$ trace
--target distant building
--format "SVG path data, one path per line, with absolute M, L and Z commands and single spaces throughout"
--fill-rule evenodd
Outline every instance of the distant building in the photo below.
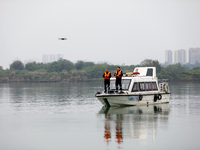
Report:
M 50 58 L 49 61 L 49 62 L 53 62 L 56 61 L 55 56 L 56 55 L 52 54 L 48 57 Z
M 62 54 L 57 54 L 57 62 L 59 59 L 63 59 L 64 57 L 64 55 Z
M 174 51 L 174 63 L 186 63 L 187 61 L 187 51 L 183 49 L 179 50 Z
M 57 58 L 55 54 L 48 55 L 44 54 L 46 55 L 43 55 L 43 62 L 44 64 L 52 62 L 57 61 L 60 59 L 63 59 L 64 57 L 64 55 L 62 54 L 57 54 Z
M 189 51 L 189 63 L 194 64 L 196 62 L 200 62 L 200 48 L 190 48 Z
M 172 62 L 172 51 L 170 50 L 166 50 L 165 53 L 165 63 L 171 64 Z
M 43 54 L 43 63 L 45 64 L 49 62 L 49 56 L 45 54 L 44 56 Z

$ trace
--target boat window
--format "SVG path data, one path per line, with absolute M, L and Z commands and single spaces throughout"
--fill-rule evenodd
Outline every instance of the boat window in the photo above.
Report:
M 152 82 L 152 89 L 154 90 L 158 90 L 156 82 Z
M 122 79 L 122 90 L 128 90 L 130 85 L 131 79 Z M 117 80 L 111 80 L 110 83 L 110 88 L 111 90 L 115 90 L 116 89 L 115 82 Z
M 147 71 L 146 76 L 153 76 L 153 69 L 151 68 L 150 67 Z
M 139 90 L 138 83 L 136 81 L 133 86 L 132 92 L 140 91 Z
M 130 85 L 131 80 L 129 79 L 122 79 L 122 90 L 128 90 Z
M 140 82 L 139 85 L 139 90 L 141 91 L 145 91 L 145 87 L 144 82 Z
M 152 90 L 152 86 L 151 82 L 147 82 L 146 81 L 145 86 L 146 91 L 151 91 Z

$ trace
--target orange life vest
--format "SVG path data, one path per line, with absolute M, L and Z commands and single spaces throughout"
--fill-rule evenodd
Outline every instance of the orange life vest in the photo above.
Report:
M 121 69 L 118 73 L 116 70 L 115 75 L 116 75 L 115 78 L 118 78 L 116 77 L 121 78 L 120 74 L 121 75 L 122 74 Z M 118 75 L 118 76 L 117 77 L 117 75 Z
M 104 78 L 105 79 L 110 79 L 110 72 L 106 73 L 105 71 Z

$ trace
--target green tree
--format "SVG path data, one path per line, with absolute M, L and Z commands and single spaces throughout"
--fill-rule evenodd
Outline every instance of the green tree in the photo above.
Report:
M 84 65 L 84 67 L 91 67 L 95 66 L 95 63 L 93 62 L 85 62 Z
M 47 65 L 47 71 L 50 72 L 59 72 L 59 66 L 58 62 L 54 61 L 56 62 L 49 63 L 45 65 Z
M 36 62 L 30 62 L 32 63 L 28 63 L 25 65 L 25 69 L 31 71 L 35 71 L 37 69 L 36 64 Z
M 36 66 L 36 68 L 37 70 L 44 69 L 46 64 L 41 63 L 37 63 Z
M 80 61 L 80 59 L 75 65 L 76 69 L 79 70 L 83 69 L 84 67 L 84 61 Z
M 155 67 L 156 67 L 156 72 L 159 73 L 160 73 L 160 72 L 162 68 L 162 67 L 158 60 L 153 60 L 152 62 L 152 66 Z
M 0 70 L 3 69 L 2 65 L 1 67 L 0 65 Z
M 170 80 L 180 80 L 182 76 L 182 74 L 183 74 L 185 70 L 183 66 L 179 63 L 171 65 L 168 65 L 165 69 L 168 74 Z
M 14 61 L 10 66 L 10 69 L 13 70 L 23 70 L 24 69 L 24 65 L 21 61 L 17 60 L 18 61 Z
M 68 71 L 72 70 L 76 67 L 74 65 L 71 61 L 64 59 L 60 59 L 58 62 L 58 69 L 61 73 L 63 69 L 64 71 L 64 69 Z
M 102 78 L 103 74 L 104 73 L 106 68 L 109 68 L 109 65 L 105 63 L 106 64 L 98 64 L 93 67 L 90 71 L 89 74 L 89 78 Z
M 144 60 L 139 64 L 144 67 L 148 67 L 151 66 L 153 60 L 149 59 L 146 59 Z
M 140 64 L 141 66 L 146 67 L 156 67 L 156 72 L 159 73 L 161 71 L 162 67 L 158 60 L 144 59 L 146 60 L 143 60 Z

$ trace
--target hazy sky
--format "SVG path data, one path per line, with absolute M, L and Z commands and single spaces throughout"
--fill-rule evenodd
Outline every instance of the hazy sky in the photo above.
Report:
M 200 0 L 0 0 L 0 65 L 7 69 L 14 59 L 19 59 L 23 62 L 29 59 L 34 59 L 38 61 L 42 61 L 42 54 L 64 54 L 64 58 L 72 61 L 83 60 L 98 62 L 99 61 L 107 61 L 116 64 L 138 64 L 146 58 L 158 60 L 163 63 L 164 61 L 164 51 L 168 49 L 172 50 L 183 49 L 187 50 L 191 47 L 200 47 Z M 57 39 L 60 37 L 66 37 L 68 41 L 61 41 Z

